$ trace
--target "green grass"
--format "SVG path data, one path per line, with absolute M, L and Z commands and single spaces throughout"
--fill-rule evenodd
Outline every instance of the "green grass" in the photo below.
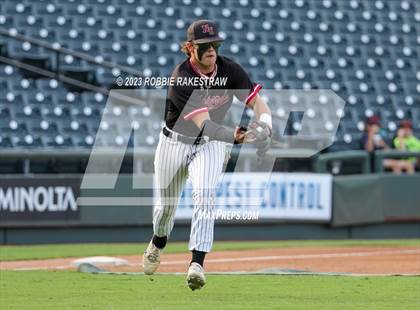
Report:
M 94 275 L 65 271 L 54 272 L 50 271 L 0 271 L 0 309 L 161 309 L 333 309 L 419 309 L 420 305 L 419 293 L 420 285 L 420 277 L 357 277 L 335 276 L 287 276 L 245 275 L 208 275 L 206 288 L 192 292 L 186 287 L 184 275 L 155 275 L 152 281 L 146 276 L 108 275 Z
M 146 243 L 138 244 L 67 244 L 45 245 L 19 246 L 0 246 L 0 261 L 21 260 L 55 258 L 91 256 L 98 255 L 129 255 L 138 254 L 142 252 L 146 246 Z M 266 241 L 244 242 L 215 242 L 213 251 L 230 250 L 242 250 L 268 248 L 295 247 L 316 247 L 320 246 L 324 247 L 335 246 L 367 246 L 378 245 L 401 246 L 420 246 L 420 239 L 395 239 L 391 240 L 316 240 L 294 241 Z M 187 243 L 169 242 L 167 247 L 164 253 L 178 253 L 187 251 Z

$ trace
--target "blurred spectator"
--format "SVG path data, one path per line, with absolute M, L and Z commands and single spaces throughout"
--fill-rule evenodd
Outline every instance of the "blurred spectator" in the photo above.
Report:
M 413 129 L 411 121 L 406 120 L 401 122 L 397 132 L 397 136 L 393 140 L 393 145 L 396 149 L 404 151 L 420 151 L 420 140 L 413 135 Z M 414 167 L 419 165 L 420 161 L 415 157 L 411 157 L 407 159 Z
M 378 150 L 384 150 L 389 149 L 389 146 L 385 143 L 382 130 L 381 130 L 379 117 L 375 115 L 368 118 L 365 125 L 365 131 L 362 138 L 363 147 L 366 151 L 371 152 Z M 395 159 L 383 159 L 383 168 L 391 169 L 393 173 L 399 174 L 403 171 L 406 171 L 408 173 L 414 173 L 414 167 L 411 162 L 405 160 Z

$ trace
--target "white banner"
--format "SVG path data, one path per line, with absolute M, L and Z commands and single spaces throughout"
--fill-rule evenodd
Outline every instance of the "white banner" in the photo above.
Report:
M 263 219 L 290 219 L 305 220 L 328 221 L 331 219 L 332 200 L 332 176 L 328 174 L 296 173 L 273 173 L 269 181 L 266 181 L 266 174 L 262 173 L 238 173 L 232 174 L 226 173 L 221 181 L 216 194 L 216 213 L 222 214 L 223 212 L 231 214 L 258 212 L 258 218 Z M 188 180 L 182 195 L 179 206 L 176 213 L 176 219 L 191 219 L 193 207 L 191 184 Z

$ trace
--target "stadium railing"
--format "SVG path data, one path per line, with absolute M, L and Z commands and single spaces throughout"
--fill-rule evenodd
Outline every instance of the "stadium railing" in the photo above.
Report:
M 411 151 L 387 150 L 383 151 L 381 151 L 383 150 L 379 151 L 376 151 L 374 155 L 375 161 L 375 172 L 383 172 L 384 168 L 382 164 L 383 160 L 388 158 L 391 159 L 405 159 L 415 157 L 419 159 L 420 159 L 420 151 L 415 151 L 417 152 Z
M 335 152 L 323 154 L 318 155 L 314 163 L 314 171 L 318 173 L 325 173 L 329 172 L 329 165 L 333 164 L 334 165 L 341 165 L 346 162 L 350 162 L 354 164 L 357 164 L 360 168 L 361 173 L 369 173 L 371 170 L 369 158 L 369 154 L 365 151 L 359 150 L 353 151 L 345 151 Z
M 373 172 L 378 173 L 385 172 L 381 162 L 386 158 L 406 158 L 415 157 L 420 158 L 420 152 L 396 151 L 392 150 L 386 151 L 378 151 L 373 154 L 374 158 L 374 163 L 371 167 L 371 156 L 368 152 L 360 150 L 356 151 L 345 151 L 321 154 L 311 157 L 309 156 L 315 151 L 307 149 L 271 149 L 263 162 L 258 164 L 255 163 L 255 149 L 251 148 L 243 148 L 240 150 L 235 148 L 231 154 L 231 158 L 237 158 L 240 153 L 242 159 L 238 167 L 234 170 L 247 172 L 254 171 L 268 171 L 268 165 L 273 165 L 273 159 L 287 160 L 297 158 L 312 160 L 313 172 L 320 173 L 345 174 L 364 174 Z M 25 150 L 19 149 L 2 150 L 0 165 L 0 173 L 19 173 L 23 174 L 38 173 L 43 173 L 35 167 L 41 163 L 49 162 L 52 173 L 54 165 L 67 165 L 69 168 L 72 164 L 77 168 L 71 173 L 83 173 L 91 154 L 92 149 L 85 149 L 81 148 L 72 150 L 64 149 L 29 149 Z M 154 157 L 154 149 L 147 147 L 139 147 L 134 149 L 130 148 L 125 151 L 124 158 L 130 160 L 125 165 L 131 164 L 133 158 L 136 160 L 135 164 L 138 171 L 153 172 L 146 162 L 152 162 Z M 101 148 L 95 152 L 95 156 L 104 159 L 111 159 L 121 155 L 121 150 L 109 147 L 107 148 Z M 347 164 L 352 165 L 354 170 L 345 172 L 341 167 Z M 339 171 L 334 171 L 334 167 L 339 164 L 341 168 Z M 14 167 L 14 172 L 9 168 Z M 356 170 L 353 166 L 357 166 Z
M 368 173 L 372 172 L 379 173 L 384 172 L 384 168 L 382 163 L 384 159 L 389 158 L 397 159 L 415 157 L 420 158 L 420 152 L 390 150 L 377 151 L 372 154 L 362 150 L 357 151 L 344 151 L 322 154 L 318 155 L 314 163 L 314 171 L 318 173 L 326 173 L 330 171 L 329 166 L 340 165 L 340 166 L 347 162 L 351 162 L 353 164 L 357 164 L 360 168 L 361 173 Z M 373 168 L 371 164 L 370 156 L 373 156 Z
M 64 56 L 68 55 L 85 61 L 96 66 L 111 70 L 118 70 L 118 72 L 123 72 L 128 73 L 134 76 L 143 76 L 143 72 L 116 63 L 105 61 L 99 61 L 87 54 L 68 49 L 56 44 L 51 44 L 45 41 L 23 35 L 16 31 L 0 28 L 0 35 L 8 38 L 22 42 L 28 42 L 31 44 L 51 52 L 55 54 L 55 68 L 50 68 L 53 70 L 48 70 L 24 62 L 14 58 L 13 55 L 0 55 L 0 63 L 4 63 L 28 71 L 44 76 L 48 78 L 55 79 L 79 88 L 90 91 L 102 93 L 107 96 L 110 94 L 110 89 L 102 86 L 98 86 L 94 84 L 67 76 L 61 68 L 60 61 Z M 128 96 L 120 95 L 117 94 L 119 98 L 128 102 L 137 104 L 141 104 L 143 102 L 137 98 L 134 100 Z

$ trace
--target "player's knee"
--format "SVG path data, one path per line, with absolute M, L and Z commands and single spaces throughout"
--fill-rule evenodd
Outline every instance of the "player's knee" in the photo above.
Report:
M 192 194 L 194 205 L 204 206 L 209 205 L 213 205 L 214 203 L 214 199 L 215 195 L 214 190 L 210 189 L 197 189 L 192 191 L 194 192 Z

